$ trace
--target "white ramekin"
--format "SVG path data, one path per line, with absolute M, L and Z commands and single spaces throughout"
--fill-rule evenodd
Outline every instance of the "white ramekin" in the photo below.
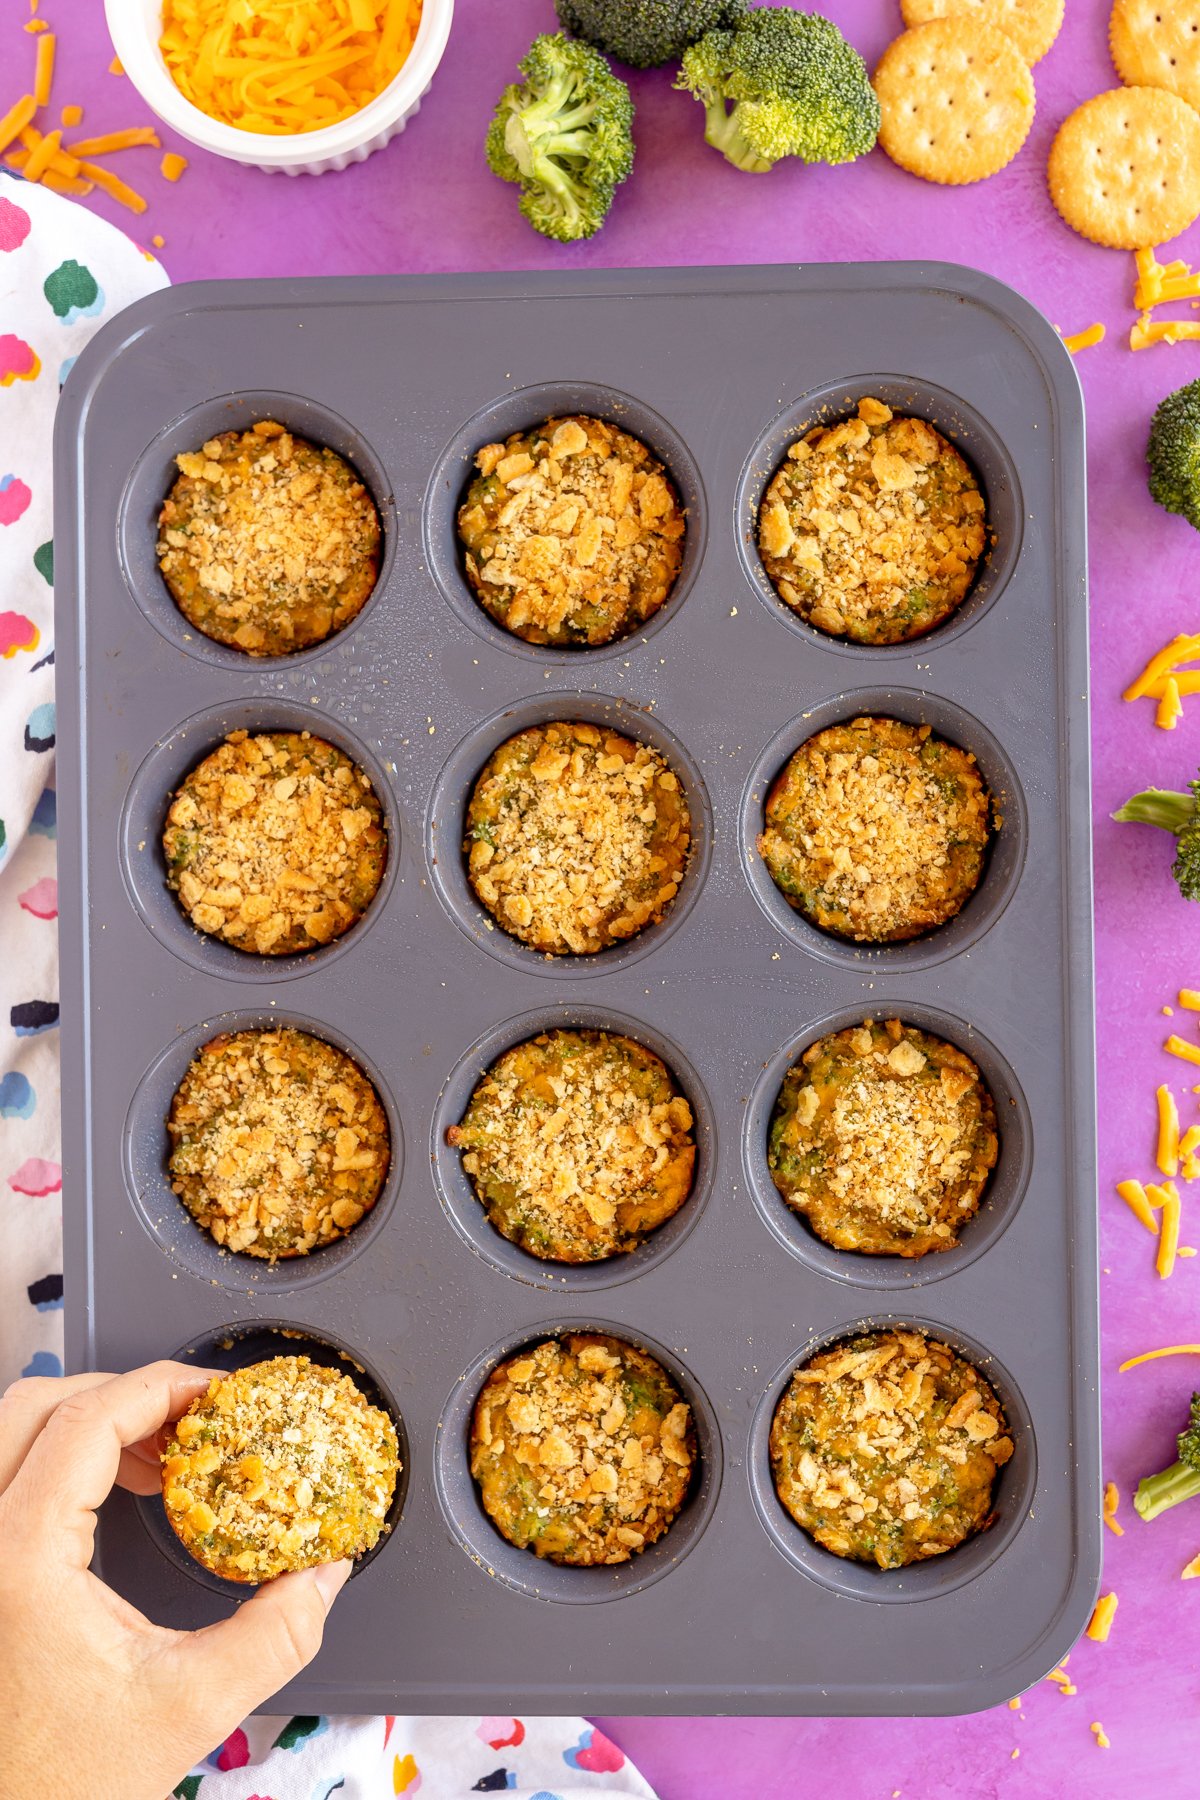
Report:
M 164 123 L 194 145 L 242 164 L 291 175 L 317 174 L 361 161 L 386 145 L 418 110 L 444 52 L 452 20 L 454 0 L 423 0 L 421 21 L 412 50 L 392 83 L 360 112 L 336 124 L 305 133 L 275 136 L 244 131 L 211 118 L 184 97 L 169 74 L 158 46 L 161 29 L 161 0 L 105 0 L 106 20 L 116 53 L 127 75 L 144 100 Z

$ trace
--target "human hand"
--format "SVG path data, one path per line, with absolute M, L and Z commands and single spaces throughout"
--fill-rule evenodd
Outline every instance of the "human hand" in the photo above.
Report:
M 258 1589 L 229 1619 L 192 1633 L 157 1627 L 90 1573 L 97 1508 L 116 1484 L 143 1496 L 160 1490 L 158 1432 L 205 1389 L 212 1374 L 165 1361 L 119 1376 L 98 1373 L 17 1381 L 0 1400 L 0 1789 L 13 1800 L 88 1800 L 99 1794 L 129 1800 L 163 1800 L 191 1767 L 310 1661 L 320 1647 L 326 1614 L 351 1569 L 348 1561 L 284 1575 Z

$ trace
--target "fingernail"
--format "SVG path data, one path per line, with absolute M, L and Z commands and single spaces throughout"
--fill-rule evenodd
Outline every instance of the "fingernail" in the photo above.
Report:
M 318 1565 L 313 1572 L 313 1581 L 321 1596 L 327 1612 L 331 1607 L 334 1600 L 351 1573 L 352 1564 L 348 1559 L 337 1562 Z

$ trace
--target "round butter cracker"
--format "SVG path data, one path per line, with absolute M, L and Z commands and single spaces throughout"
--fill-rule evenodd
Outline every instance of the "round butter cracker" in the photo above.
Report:
M 1051 148 L 1048 171 L 1051 200 L 1068 225 L 1093 242 L 1114 248 L 1135 249 L 1156 245 L 1179 234 L 1200 214 L 1200 115 L 1174 94 L 1150 87 L 1117 88 L 1095 96 L 1076 109 L 1061 125 Z
M 1200 0 L 1115 0 L 1110 19 L 1109 41 L 1113 63 L 1120 78 L 1126 85 L 1159 88 L 1173 93 L 1200 110 Z
M 1032 74 L 1011 40 L 1000 31 L 965 15 L 936 19 L 905 32 L 885 50 L 873 78 L 882 113 L 879 142 L 892 161 L 921 178 L 941 184 L 960 185 L 984 179 L 1008 165 L 1026 140 L 1034 118 L 1035 96 Z
M 1025 61 L 1032 66 L 1045 55 L 1058 37 L 1064 17 L 1065 0 L 901 0 L 901 11 L 906 26 L 913 27 L 950 15 L 968 17 L 977 23 L 1001 30 L 1013 41 Z

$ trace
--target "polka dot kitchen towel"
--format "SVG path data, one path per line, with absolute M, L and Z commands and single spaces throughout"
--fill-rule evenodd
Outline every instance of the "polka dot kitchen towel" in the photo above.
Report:
M 62 1373 L 61 1172 L 59 1163 L 57 917 L 55 866 L 53 561 L 51 477 L 53 423 L 59 389 L 79 352 L 100 325 L 136 298 L 165 285 L 168 277 L 154 258 L 113 227 L 47 189 L 0 174 L 0 1387 L 21 1374 Z
M 77 355 L 97 328 L 135 298 L 166 285 L 167 276 L 154 258 L 113 227 L 59 196 L 0 171 L 0 1388 L 21 1374 L 62 1373 L 61 1177 L 59 1119 L 55 748 L 51 470 L 53 420 L 59 389 Z M 601 1792 L 654 1800 L 653 1792 L 615 1744 L 581 1718 L 263 1718 L 249 1719 L 175 1789 L 181 1800 L 439 1800 L 497 1791 L 518 1800 L 580 1800 Z

